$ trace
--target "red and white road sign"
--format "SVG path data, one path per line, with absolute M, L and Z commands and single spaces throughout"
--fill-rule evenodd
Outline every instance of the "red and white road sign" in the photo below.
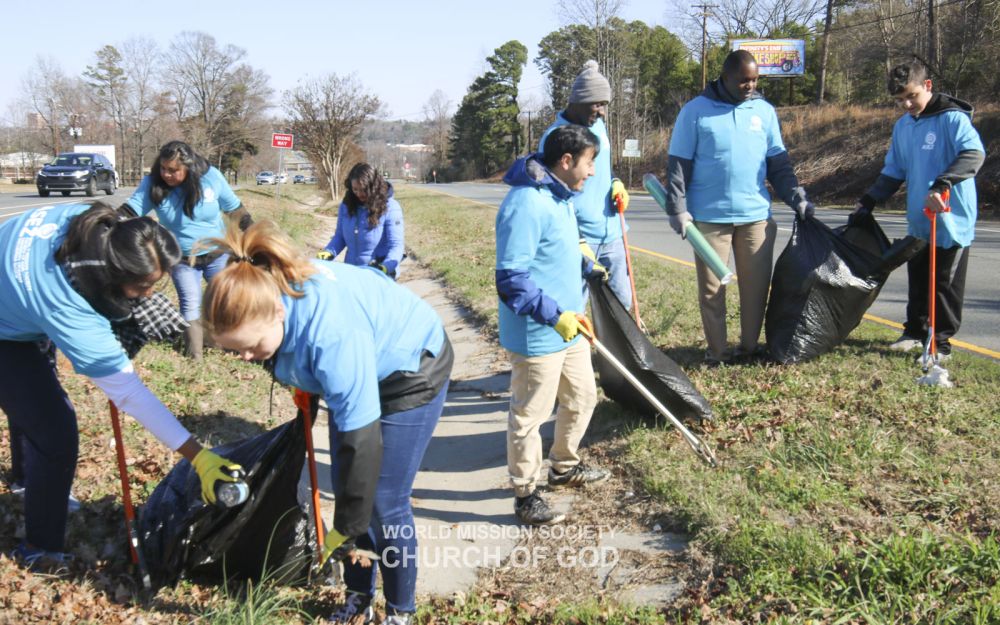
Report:
M 272 147 L 293 149 L 294 137 L 292 134 L 272 133 Z

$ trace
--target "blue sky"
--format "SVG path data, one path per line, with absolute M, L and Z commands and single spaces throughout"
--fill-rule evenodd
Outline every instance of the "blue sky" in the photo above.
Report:
M 300 79 L 333 73 L 342 74 L 357 73 L 363 84 L 386 104 L 390 118 L 423 119 L 422 107 L 437 88 L 445 92 L 455 109 L 472 80 L 484 70 L 484 58 L 504 42 L 516 38 L 529 48 L 529 60 L 520 88 L 523 96 L 545 97 L 545 80 L 533 64 L 539 39 L 562 25 L 555 0 L 439 0 L 384 0 L 268 2 L 257 0 L 171 0 L 148 2 L 141 0 L 97 0 L 91 3 L 63 0 L 53 0 L 40 4 L 14 0 L 3 2 L 4 40 L 2 44 L 9 63 L 0 75 L 0 116 L 6 117 L 8 104 L 20 95 L 22 78 L 39 55 L 53 58 L 68 75 L 79 75 L 94 59 L 94 52 L 106 44 L 116 45 L 133 36 L 148 36 L 164 48 L 182 30 L 197 30 L 213 35 L 220 44 L 234 44 L 247 50 L 249 64 L 268 73 L 276 93 L 293 88 Z M 640 19 L 652 25 L 665 25 L 667 0 L 629 0 L 622 14 L 627 20 Z

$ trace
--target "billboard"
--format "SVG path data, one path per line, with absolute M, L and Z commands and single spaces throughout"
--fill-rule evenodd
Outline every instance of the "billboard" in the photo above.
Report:
M 732 50 L 742 49 L 752 53 L 757 63 L 760 76 L 799 76 L 804 74 L 805 66 L 805 41 L 798 39 L 740 39 L 732 41 Z

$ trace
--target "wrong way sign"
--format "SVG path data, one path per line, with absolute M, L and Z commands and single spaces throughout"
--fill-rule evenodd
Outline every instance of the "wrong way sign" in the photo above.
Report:
M 277 148 L 282 148 L 293 149 L 294 138 L 293 134 L 274 133 L 272 135 L 272 147 Z

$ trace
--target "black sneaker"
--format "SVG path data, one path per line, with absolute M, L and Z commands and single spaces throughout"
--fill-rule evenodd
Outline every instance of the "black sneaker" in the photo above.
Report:
M 563 473 L 557 473 L 550 467 L 548 474 L 548 485 L 553 488 L 574 487 L 579 487 L 591 484 L 596 484 L 607 480 L 610 476 L 610 472 L 604 469 L 588 466 L 583 463 L 580 463 Z
M 516 497 L 514 509 L 517 517 L 522 523 L 530 525 L 546 525 L 560 522 L 565 519 L 565 515 L 555 511 L 543 500 L 536 490 L 526 497 Z
M 346 597 L 345 603 L 328 618 L 327 623 L 349 625 L 362 625 L 374 622 L 374 611 L 371 605 L 373 596 L 363 593 L 348 591 Z

